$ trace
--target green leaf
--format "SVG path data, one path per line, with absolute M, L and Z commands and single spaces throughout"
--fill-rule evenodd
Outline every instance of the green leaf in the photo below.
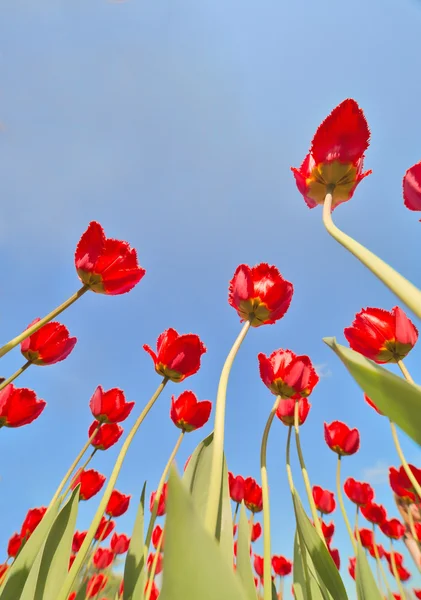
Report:
M 337 354 L 357 383 L 373 401 L 382 413 L 386 415 L 415 441 L 421 445 L 421 387 L 410 383 L 351 349 L 336 343 L 336 338 L 324 338 L 324 342 Z
M 84 579 L 86 580 L 81 584 L 79 590 L 78 588 L 77 594 L 75 600 L 86 600 L 87 588 L 88 583 L 88 579 Z
M 146 488 L 146 483 L 145 481 L 142 491 L 134 527 L 125 563 L 124 574 L 124 585 L 123 600 L 131 600 L 135 598 L 143 598 L 145 584 L 144 555 L 144 512 Z
M 0 600 L 20 600 L 22 592 L 29 574 L 39 552 L 47 536 L 59 510 L 60 499 L 57 499 L 53 506 L 48 510 L 35 530 L 18 555 L 15 561 L 8 571 L 4 585 L 0 594 Z
M 243 501 L 240 508 L 240 514 L 238 530 L 237 549 L 236 574 L 240 577 L 245 593 L 245 599 L 250 600 L 256 600 L 257 595 L 251 563 L 250 556 L 250 527 L 247 518 Z
M 165 543 L 165 567 L 163 577 L 163 587 L 159 600 L 244 600 L 245 594 L 239 578 L 235 576 L 232 563 L 228 564 L 216 540 L 208 534 L 204 527 L 201 517 L 193 500 L 173 467 L 169 479 L 169 489 L 167 503 L 166 536 Z
M 356 577 L 357 595 L 359 600 L 383 600 L 382 594 L 380 593 L 369 565 L 364 551 L 360 543 L 358 543 L 356 567 Z
M 318 580 L 315 573 L 315 569 L 310 556 L 305 548 L 301 548 L 298 531 L 295 536 L 294 547 L 293 575 L 294 587 L 294 591 L 296 594 L 296 600 L 329 600 L 331 597 L 324 586 Z M 304 565 L 302 552 L 305 552 L 306 564 Z M 308 591 L 310 592 L 311 598 L 308 598 Z
M 293 495 L 293 499 L 298 531 L 300 537 L 303 541 L 312 561 L 315 570 L 315 574 L 320 583 L 327 588 L 328 592 L 333 596 L 334 600 L 348 600 L 344 585 L 329 552 L 324 543 L 312 525 L 302 506 L 301 502 L 296 491 Z

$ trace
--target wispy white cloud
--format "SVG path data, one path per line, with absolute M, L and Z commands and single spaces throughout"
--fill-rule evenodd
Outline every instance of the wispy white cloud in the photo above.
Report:
M 320 378 L 327 378 L 332 376 L 332 372 L 329 367 L 327 363 L 323 363 L 314 365 L 316 371 Z
M 373 466 L 364 468 L 362 473 L 363 479 L 368 481 L 371 484 L 383 484 L 388 483 L 389 466 L 386 462 L 382 461 L 377 461 Z

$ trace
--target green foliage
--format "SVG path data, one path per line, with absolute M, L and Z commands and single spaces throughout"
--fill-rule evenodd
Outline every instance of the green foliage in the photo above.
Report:
M 144 547 L 144 514 L 146 487 L 146 481 L 143 486 L 135 523 L 133 530 L 129 548 L 126 558 L 124 573 L 124 587 L 123 600 L 131 600 L 137 598 L 142 598 L 145 585 L 145 573 L 144 564 L 145 560 Z
M 360 543 L 358 542 L 356 569 L 356 576 L 357 594 L 359 600 L 383 600 L 376 583 L 369 565 L 364 551 Z
M 256 600 L 257 595 L 250 558 L 250 527 L 247 518 L 244 503 L 242 503 L 240 509 L 240 514 L 238 530 L 236 571 L 242 582 L 243 587 L 245 591 L 245 600 Z

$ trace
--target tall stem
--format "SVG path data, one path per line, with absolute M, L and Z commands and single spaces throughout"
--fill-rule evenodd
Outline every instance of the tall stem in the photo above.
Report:
M 359 529 L 359 506 L 357 503 L 356 508 L 355 527 L 355 534 L 357 538 L 357 540 L 361 545 L 361 541 Z
M 75 302 L 84 294 L 89 290 L 89 286 L 83 285 L 80 289 L 67 300 L 39 321 L 5 344 L 0 350 L 0 357 L 2 357 L 28 337 L 37 331 L 46 324 L 52 320 L 69 307 Z
M 12 382 L 24 372 L 32 363 L 32 361 L 28 360 L 25 364 L 9 377 L 3 381 L 0 385 L 0 391 L 2 390 L 8 385 Z
M 391 590 L 386 573 L 383 567 L 378 550 L 377 541 L 376 543 L 375 534 L 375 524 L 372 524 L 373 536 L 373 546 L 378 570 L 380 571 L 384 581 L 386 588 L 387 591 L 391 598 L 393 598 L 392 590 Z
M 236 523 L 237 518 L 240 505 L 239 501 L 238 503 L 237 501 L 236 506 L 233 519 L 233 530 L 234 530 Z
M 274 403 L 266 424 L 262 438 L 260 458 L 261 466 L 262 495 L 263 503 L 263 533 L 264 555 L 264 576 L 263 580 L 264 588 L 264 600 L 272 600 L 271 571 L 271 543 L 270 520 L 270 513 L 269 490 L 267 470 L 267 445 L 269 433 L 282 396 L 278 396 Z
M 401 371 L 405 379 L 410 383 L 415 383 L 406 366 L 403 362 L 403 360 L 399 360 L 398 359 L 397 364 Z
M 337 469 L 336 478 L 337 489 L 338 503 L 339 503 L 343 518 L 345 522 L 354 551 L 356 557 L 357 555 L 357 547 L 350 523 L 347 515 L 343 499 L 341 484 L 341 457 L 342 456 L 338 455 Z
M 79 551 L 73 564 L 64 581 L 61 589 L 56 600 L 66 600 L 71 590 L 73 584 L 88 552 L 91 541 L 93 538 L 107 505 L 123 463 L 129 448 L 137 431 L 168 382 L 168 378 L 164 377 L 161 383 L 145 407 L 130 431 L 123 444 L 117 459 L 113 470 L 110 476 L 104 493 L 93 520 L 89 528 L 85 539 Z
M 225 419 L 227 386 L 230 373 L 234 360 L 241 345 L 250 327 L 250 321 L 246 321 L 243 326 L 228 355 L 224 364 L 221 374 L 218 387 L 216 401 L 212 459 L 209 488 L 209 492 L 206 510 L 205 523 L 205 527 L 212 536 L 215 536 L 219 507 L 220 491 L 222 482 L 223 472 L 223 462 Z
M 158 542 L 155 555 L 152 564 L 151 569 L 147 583 L 145 596 L 145 600 L 149 600 L 150 598 L 158 562 L 162 545 L 164 534 L 164 530 Z
M 408 462 L 407 462 L 400 444 L 395 424 L 390 420 L 390 425 L 393 439 L 395 447 L 401 463 L 405 472 L 409 479 L 417 495 L 421 498 L 421 487 L 409 466 Z
M 391 561 L 392 571 L 397 583 L 398 588 L 399 592 L 400 593 L 402 598 L 406 597 L 399 574 L 396 564 L 395 551 L 394 552 L 393 540 L 391 540 L 390 547 Z
M 317 509 L 313 497 L 311 484 L 309 478 L 305 464 L 302 450 L 299 432 L 299 403 L 296 399 L 295 403 L 294 416 L 294 424 L 296 445 L 303 478 L 310 507 L 315 528 L 321 538 L 326 546 L 326 543 L 317 513 Z
M 323 222 L 328 233 L 358 259 L 421 319 L 421 291 L 410 282 L 377 256 L 362 245 L 336 227 L 332 220 L 331 214 L 332 208 L 332 193 L 327 193 L 325 199 L 323 209 Z

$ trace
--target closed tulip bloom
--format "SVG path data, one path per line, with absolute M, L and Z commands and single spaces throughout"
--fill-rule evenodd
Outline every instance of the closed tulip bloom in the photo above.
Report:
M 41 521 L 47 511 L 47 507 L 41 507 L 35 508 L 29 510 L 22 525 L 20 534 L 22 539 L 26 540 L 30 537 L 37 527 Z
M 156 566 L 155 575 L 157 575 L 162 572 L 163 566 L 163 558 L 162 554 L 159 554 L 158 557 Z M 147 567 L 149 572 L 150 572 L 155 558 L 156 553 L 150 553 L 147 560 Z
M 75 600 L 76 598 L 76 592 L 71 592 L 71 594 L 69 595 L 67 600 Z
M 260 556 L 256 554 L 255 553 L 253 562 L 255 571 L 256 573 L 259 577 L 261 579 L 263 578 L 264 568 L 264 561 L 263 557 Z
M 98 493 L 104 485 L 106 478 L 96 470 L 92 469 L 88 470 L 84 470 L 79 472 L 72 482 L 71 487 L 73 490 L 80 483 L 80 492 L 79 499 L 84 501 L 88 500 Z
M 94 598 L 105 588 L 108 579 L 105 575 L 100 573 L 101 574 L 96 574 L 92 576 L 89 580 L 87 585 L 86 596 L 89 599 Z
M 401 499 L 409 504 L 415 502 L 416 498 L 415 491 L 412 484 L 402 465 L 398 470 L 393 467 L 390 467 L 389 472 L 389 479 L 390 485 L 395 494 L 401 498 Z M 410 464 L 408 466 L 418 483 L 421 484 L 421 470 Z
M 98 548 L 95 553 L 93 557 L 93 563 L 96 569 L 103 570 L 109 567 L 112 563 L 114 559 L 114 554 L 111 550 L 104 548 Z
M 106 514 L 111 517 L 118 517 L 125 513 L 128 509 L 131 497 L 130 495 L 126 495 L 116 490 L 112 492 L 105 511 Z
M 258 523 L 254 523 L 251 529 L 251 542 L 254 542 L 258 540 L 262 533 L 262 529 L 261 524 L 257 522 Z
M 159 496 L 158 507 L 157 516 L 161 516 L 165 515 L 166 509 L 167 486 L 167 483 L 165 483 L 162 490 L 160 497 Z M 155 491 L 151 493 L 150 502 L 150 512 L 152 513 L 155 500 L 157 491 Z
M 18 533 L 14 533 L 9 540 L 7 548 L 7 552 L 9 557 L 16 557 L 22 545 L 23 540 L 21 535 Z
M 298 422 L 300 426 L 304 424 L 306 420 L 310 410 L 311 406 L 307 398 L 300 398 L 299 400 L 295 400 L 291 398 L 281 399 L 276 414 L 278 418 L 282 421 L 284 425 L 289 426 L 294 426 L 295 404 L 297 401 L 299 405 L 298 412 Z
M 375 545 L 375 544 L 370 545 L 372 546 L 367 547 L 367 549 L 370 555 L 374 558 L 376 558 L 376 550 L 377 548 L 377 553 L 380 559 L 382 559 L 385 555 L 385 551 L 382 545 L 380 544 Z
M 344 334 L 351 348 L 377 363 L 394 363 L 405 358 L 415 344 L 418 338 L 418 330 L 406 315 L 403 310 L 396 306 L 390 312 L 379 308 L 370 308 L 364 309 L 356 315 L 352 325 L 344 330 Z
M 349 558 L 349 562 L 348 571 L 351 577 L 355 580 L 356 574 L 355 575 L 356 563 L 356 559 L 355 557 L 353 558 Z
M 154 529 L 153 529 L 151 541 L 155 549 L 157 549 L 160 543 L 160 550 L 163 551 L 164 549 L 164 540 L 160 541 L 164 533 L 163 529 L 158 525 L 156 525 Z
M 93 292 L 111 295 L 118 295 L 128 292 L 138 284 L 145 274 L 145 270 L 138 265 L 136 250 L 131 248 L 128 242 L 107 238 L 101 225 L 92 221 L 78 243 L 75 254 L 75 264 L 78 275 L 83 284 L 87 285 Z
M 354 503 L 359 506 L 364 506 L 368 504 L 373 501 L 374 495 L 374 491 L 370 484 L 363 482 L 359 482 L 354 479 L 350 477 L 345 482 L 344 486 L 344 490 L 348 498 Z
M 421 211 L 421 162 L 414 165 L 407 170 L 403 179 L 403 191 L 404 203 L 407 208 L 413 211 Z
M 319 378 L 308 356 L 297 356 L 292 351 L 280 349 L 275 351 L 268 357 L 261 353 L 258 356 L 260 375 L 263 382 L 275 396 L 279 395 L 283 398 L 291 398 L 296 399 L 309 396 L 315 386 L 318 382 Z
M 228 473 L 229 483 L 229 489 L 231 500 L 236 503 L 240 503 L 244 500 L 245 486 L 245 481 L 243 477 L 239 475 L 235 477 L 231 472 Z
M 229 287 L 229 304 L 236 310 L 242 321 L 249 320 L 252 327 L 256 327 L 267 324 L 273 324 L 284 316 L 290 305 L 293 293 L 293 285 L 284 279 L 276 267 L 263 263 L 252 267 L 242 264 L 236 270 Z
M 370 406 L 379 414 L 383 416 L 383 414 L 378 408 L 374 402 L 366 395 L 368 394 L 364 394 L 364 399 L 366 403 Z
M 115 522 L 104 517 L 102 517 L 94 537 L 98 541 L 102 541 L 106 539 L 111 533 L 115 527 Z
M 152 582 L 151 592 L 150 593 L 149 600 L 157 600 L 159 596 L 160 592 L 155 582 Z M 146 594 L 148 587 L 148 581 L 147 584 L 145 585 L 144 592 L 146 598 Z
M 202 401 L 198 401 L 196 395 L 191 391 L 184 391 L 177 399 L 172 395 L 172 401 L 170 415 L 172 421 L 178 428 L 185 432 L 190 432 L 202 427 L 209 419 L 212 408 L 212 403 L 206 400 Z
M 71 337 L 67 328 L 63 325 L 57 322 L 49 322 L 23 341 L 21 344 L 21 351 L 24 357 L 33 364 L 41 366 L 53 364 L 64 360 L 72 351 L 77 341 L 76 337 Z M 40 318 L 36 318 L 28 327 L 29 328 L 36 323 L 40 321 Z
M 404 558 L 402 554 L 398 552 L 394 551 L 394 559 L 397 566 L 398 567 L 402 567 L 403 565 Z M 392 565 L 392 554 L 388 552 L 385 552 L 384 555 L 388 563 L 389 567 Z
M 359 535 L 361 541 L 361 545 L 365 548 L 370 548 L 374 543 L 374 535 L 372 530 L 364 528 L 359 529 L 358 534 L 355 531 L 355 537 L 357 540 Z
M 318 128 L 312 142 L 309 154 L 305 158 L 300 168 L 292 168 L 298 190 L 303 196 L 308 207 L 313 208 L 323 203 L 328 191 L 332 192 L 333 198 L 332 206 L 334 208 L 341 203 L 348 201 L 353 195 L 357 186 L 371 171 L 363 172 L 364 153 L 368 147 L 370 135 L 368 125 L 363 112 L 354 99 L 346 99 L 334 109 Z
M 364 517 L 365 517 L 367 521 L 376 525 L 380 525 L 386 520 L 387 516 L 386 509 L 381 505 L 372 502 L 360 508 L 361 512 Z
M 330 544 L 332 540 L 335 530 L 335 526 L 333 521 L 332 521 L 328 524 L 326 524 L 322 519 L 321 521 L 321 526 L 323 535 L 328 545 L 329 544 Z
M 110 547 L 112 551 L 116 554 L 125 554 L 128 550 L 130 543 L 130 539 L 127 535 L 123 534 L 117 535 L 119 534 L 114 533 L 111 539 Z
M 324 489 L 319 486 L 313 486 L 312 491 L 313 499 L 315 503 L 317 510 L 323 514 L 331 514 L 335 510 L 336 506 L 335 498 L 334 493 Z
M 340 569 L 340 556 L 339 551 L 338 549 L 334 549 L 329 546 L 328 545 L 328 549 L 331 556 L 338 570 Z
M 404 567 L 397 567 L 398 576 L 401 581 L 403 582 L 407 582 L 411 577 L 412 576 L 410 572 Z M 393 572 L 391 568 L 392 573 L 393 575 Z
M 418 600 L 421 600 L 421 589 L 417 590 L 418 589 L 413 589 L 413 592 L 415 596 Z
M 69 560 L 68 567 L 68 571 L 70 571 L 70 570 L 73 565 L 74 561 L 76 557 L 76 555 L 75 554 L 71 554 Z
M 352 429 L 342 422 L 335 421 L 330 424 L 325 423 L 324 428 L 325 440 L 329 448 L 340 456 L 343 456 L 355 454 L 359 450 L 360 444 L 360 438 L 358 429 Z
M 79 532 L 80 531 L 75 531 L 73 538 L 72 545 L 72 552 L 75 553 L 79 552 L 80 549 L 87 534 L 87 531 Z
M 179 335 L 176 330 L 170 328 L 164 332 L 158 337 L 156 354 L 149 345 L 143 345 L 144 350 L 149 353 L 153 360 L 156 372 L 160 375 L 169 379 L 174 382 L 181 382 L 186 378 L 196 373 L 200 367 L 201 356 L 206 352 L 206 348 L 197 335 L 191 334 Z
M 123 391 L 117 388 L 113 388 L 107 391 L 103 390 L 102 386 L 98 386 L 90 400 L 90 408 L 93 415 L 98 422 L 105 423 L 116 423 L 124 421 L 130 414 L 136 402 L 126 402 L 125 396 Z
M 272 556 L 272 567 L 275 574 L 281 577 L 284 577 L 290 574 L 292 570 L 292 562 L 283 556 L 279 555 L 280 556 Z
M 391 539 L 399 540 L 404 536 L 405 532 L 405 528 L 398 519 L 393 518 L 389 520 L 385 520 L 380 526 L 381 531 L 388 537 Z
M 0 391 L 0 427 L 4 426 L 14 428 L 23 426 L 31 423 L 40 416 L 46 405 L 45 401 L 37 398 L 35 392 L 26 388 L 15 388 L 13 384 L 9 384 L 4 389 Z
M 124 431 L 122 427 L 116 423 L 106 423 L 101 425 L 91 443 L 94 448 L 98 450 L 106 450 L 117 443 Z M 91 425 L 88 432 L 88 437 L 90 438 L 98 428 L 98 421 L 94 421 Z
M 245 505 L 250 511 L 254 513 L 260 512 L 263 510 L 262 487 L 251 477 L 245 478 L 244 487 L 244 501 Z

